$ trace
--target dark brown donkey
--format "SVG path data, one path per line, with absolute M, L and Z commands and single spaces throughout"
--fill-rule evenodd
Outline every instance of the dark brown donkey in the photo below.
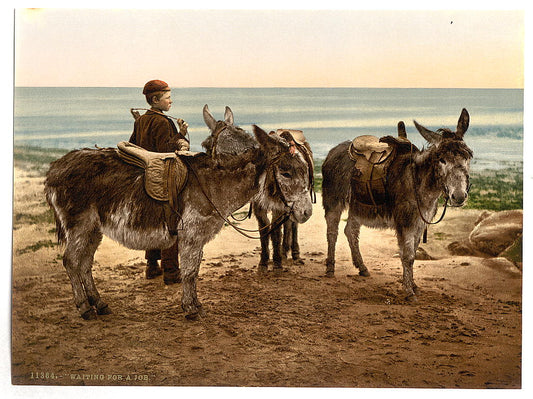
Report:
M 286 214 L 283 209 L 272 209 L 272 203 L 268 204 L 257 201 L 252 203 L 253 214 L 257 218 L 260 233 L 261 253 L 258 269 L 261 273 L 267 270 L 270 256 L 269 245 L 269 236 L 272 242 L 273 271 L 280 271 L 282 267 L 282 259 L 287 258 L 290 250 L 293 261 L 297 264 L 303 264 L 300 254 L 298 239 L 298 223 L 293 217 L 285 218 Z M 309 177 L 308 190 L 312 199 L 314 194 L 313 163 L 313 155 L 309 144 L 301 131 L 278 129 L 276 132 L 272 131 L 269 135 L 276 135 L 283 138 L 290 143 L 295 162 L 286 167 L 280 178 L 289 177 L 295 174 L 304 174 L 306 169 Z M 275 183 L 276 179 L 272 179 L 269 190 L 274 193 L 276 189 Z M 267 215 L 271 212 L 271 218 Z
M 469 187 L 469 166 L 473 153 L 462 139 L 469 126 L 469 116 L 467 111 L 463 108 L 455 133 L 448 129 L 440 129 L 436 132 L 430 131 L 414 121 L 416 128 L 429 143 L 428 149 L 417 150 L 413 145 L 406 151 L 398 150 L 389 167 L 385 179 L 385 201 L 378 206 L 370 206 L 362 204 L 355 198 L 355 193 L 361 188 L 355 175 L 354 162 L 349 155 L 350 141 L 342 143 L 331 150 L 322 166 L 323 178 L 323 204 L 327 226 L 328 253 L 326 263 L 326 274 L 333 277 L 335 266 L 335 248 L 341 214 L 348 206 L 348 220 L 344 230 L 350 246 L 353 264 L 362 276 L 369 276 L 369 272 L 363 261 L 359 248 L 359 235 L 361 225 L 377 228 L 393 228 L 396 232 L 403 269 L 403 287 L 408 299 L 416 299 L 417 287 L 413 279 L 413 265 L 421 236 L 427 224 L 436 215 L 439 197 L 443 194 L 451 206 L 462 206 L 467 198 Z M 392 139 L 391 145 L 396 145 Z
M 72 151 L 52 163 L 45 182 L 46 197 L 55 214 L 59 240 L 65 244 L 63 262 L 72 284 L 75 303 L 84 319 L 110 313 L 108 305 L 101 299 L 92 277 L 93 256 L 104 234 L 129 248 L 140 250 L 169 247 L 177 239 L 168 230 L 163 203 L 150 198 L 144 189 L 144 169 L 122 162 L 114 148 L 84 149 Z M 233 113 L 227 107 L 224 121 L 216 121 L 205 105 L 203 118 L 212 133 L 202 144 L 207 151 L 185 159 L 189 171 L 186 183 L 179 197 L 178 209 L 181 215 L 178 234 L 183 291 L 181 304 L 187 318 L 196 318 L 201 306 L 196 293 L 196 282 L 205 244 L 214 238 L 224 225 L 224 219 L 251 200 L 260 201 L 291 213 L 297 221 L 304 222 L 311 216 L 312 206 L 308 191 L 308 176 L 306 171 L 280 178 L 278 193 L 282 193 L 287 203 L 282 202 L 279 196 L 272 196 L 267 189 L 271 174 L 283 174 L 283 168 L 298 163 L 291 153 L 287 142 L 280 138 L 271 137 L 257 126 L 253 126 L 255 138 L 233 124 Z

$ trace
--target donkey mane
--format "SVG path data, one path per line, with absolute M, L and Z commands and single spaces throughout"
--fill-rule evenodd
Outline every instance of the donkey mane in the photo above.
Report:
M 216 129 L 219 130 L 219 136 L 215 139 L 211 134 L 202 142 L 202 146 L 208 155 L 212 157 L 213 146 L 216 146 L 215 151 L 218 154 L 237 155 L 249 150 L 255 150 L 259 147 L 257 142 L 250 134 L 240 127 L 228 124 L 222 121 L 218 121 Z M 231 132 L 227 132 L 228 129 Z
M 231 170 L 241 169 L 252 163 L 257 164 L 264 157 L 260 156 L 259 143 L 249 133 L 237 126 L 230 125 L 222 121 L 218 121 L 216 129 L 219 132 L 217 136 L 210 135 L 202 142 L 202 146 L 205 150 L 206 159 L 214 160 L 216 167 Z

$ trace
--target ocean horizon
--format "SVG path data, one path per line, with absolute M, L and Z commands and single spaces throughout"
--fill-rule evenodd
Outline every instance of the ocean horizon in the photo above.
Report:
M 510 166 L 523 166 L 523 129 L 524 89 L 467 89 L 371 88 L 199 88 L 172 88 L 173 105 L 168 115 L 181 118 L 188 122 L 192 151 L 202 151 L 201 143 L 209 133 L 202 116 L 202 109 L 205 103 L 217 120 L 223 118 L 225 106 L 229 106 L 235 115 L 235 124 L 250 132 L 253 123 L 268 131 L 280 128 L 303 130 L 313 150 L 315 159 L 324 159 L 331 148 L 341 142 L 362 134 L 371 134 L 380 136 L 397 134 L 396 125 L 401 120 L 405 122 L 409 139 L 418 146 L 426 144 L 413 125 L 414 120 L 432 130 L 444 127 L 455 129 L 462 108 L 466 108 L 470 115 L 470 127 L 464 139 L 474 151 L 473 170 L 498 169 Z M 15 87 L 13 146 L 27 146 L 70 150 L 85 147 L 114 147 L 120 141 L 128 140 L 133 128 L 133 120 L 129 108 L 148 108 L 140 87 Z

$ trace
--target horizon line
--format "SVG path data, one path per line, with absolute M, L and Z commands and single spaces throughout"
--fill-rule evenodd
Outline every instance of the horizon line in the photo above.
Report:
M 170 89 L 255 89 L 453 89 L 474 89 L 489 90 L 493 89 L 498 90 L 524 90 L 524 87 L 451 87 L 432 87 L 426 86 L 422 87 L 402 86 L 174 86 Z M 13 88 L 134 88 L 136 89 L 144 87 L 142 86 L 81 86 L 63 85 L 59 86 L 55 85 L 40 85 L 36 86 L 32 85 L 14 85 Z

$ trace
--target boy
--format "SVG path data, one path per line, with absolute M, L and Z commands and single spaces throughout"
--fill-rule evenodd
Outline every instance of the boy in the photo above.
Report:
M 147 101 L 151 108 L 143 115 L 135 118 L 134 129 L 129 141 L 149 151 L 158 152 L 169 152 L 189 150 L 189 143 L 186 137 L 188 125 L 184 120 L 178 118 L 179 132 L 173 121 L 163 113 L 171 109 L 171 90 L 166 82 L 159 80 L 151 80 L 145 84 L 143 91 Z M 145 274 L 147 279 L 152 279 L 162 274 L 162 267 L 164 274 L 164 284 L 173 284 L 181 281 L 178 256 L 178 241 L 172 247 L 165 249 L 155 249 L 146 251 L 145 256 L 147 263 Z M 157 263 L 161 258 L 161 269 Z

